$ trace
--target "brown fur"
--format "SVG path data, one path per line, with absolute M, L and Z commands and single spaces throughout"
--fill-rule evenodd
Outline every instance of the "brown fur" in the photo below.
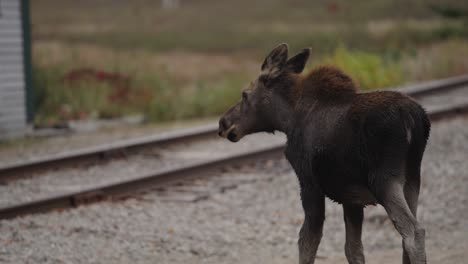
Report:
M 345 99 L 357 93 L 358 90 L 356 85 L 350 77 L 337 68 L 332 66 L 321 66 L 314 69 L 300 79 L 302 80 L 298 83 L 301 87 L 302 95 L 303 99 L 308 97 L 320 100 L 327 100 Z

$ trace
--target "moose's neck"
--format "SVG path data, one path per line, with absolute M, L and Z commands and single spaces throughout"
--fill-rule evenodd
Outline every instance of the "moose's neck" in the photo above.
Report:
M 284 133 L 289 136 L 289 134 L 293 133 L 296 126 L 297 120 L 301 115 L 301 113 L 298 113 L 297 103 L 299 103 L 297 98 L 292 97 L 286 98 L 282 97 L 280 98 L 273 99 L 273 106 L 272 113 L 270 120 L 273 130 L 280 131 Z
M 290 132 L 294 122 L 293 120 L 294 112 L 292 107 L 286 103 L 281 103 L 280 105 L 274 108 L 274 115 L 271 121 L 271 122 L 273 126 L 274 130 L 280 131 L 286 134 Z
M 288 88 L 280 91 L 272 98 L 272 103 L 273 107 L 272 111 L 272 115 L 270 115 L 270 120 L 273 130 L 280 131 L 284 133 L 289 136 L 293 131 L 296 125 L 297 113 L 297 104 L 300 103 L 301 86 L 302 82 L 298 75 L 292 75 L 287 81 Z
M 300 127 L 319 109 L 325 107 L 331 107 L 349 104 L 353 99 L 357 93 L 357 88 L 352 79 L 337 68 L 327 66 L 323 66 L 315 69 L 305 75 L 291 75 L 288 81 L 289 89 L 284 89 L 281 95 L 283 99 L 277 108 L 275 125 L 277 129 L 287 134 L 288 138 L 295 133 L 295 130 Z

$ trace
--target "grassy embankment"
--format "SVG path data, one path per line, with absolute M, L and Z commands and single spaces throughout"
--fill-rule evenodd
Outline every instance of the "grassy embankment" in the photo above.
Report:
M 258 73 L 258 68 L 265 53 L 280 42 L 288 42 L 294 52 L 306 46 L 314 48 L 310 67 L 323 63 L 337 65 L 353 76 L 363 89 L 371 89 L 428 79 L 441 78 L 468 72 L 468 44 L 465 19 L 455 16 L 443 17 L 432 10 L 426 2 L 415 2 L 382 0 L 353 5 L 348 1 L 336 1 L 334 5 L 308 1 L 255 1 L 205 1 L 182 2 L 183 6 L 176 10 L 161 10 L 155 1 L 83 1 L 79 3 L 71 1 L 43 0 L 32 3 L 33 17 L 34 59 L 36 99 L 36 124 L 48 125 L 72 119 L 95 118 L 108 118 L 143 112 L 149 121 L 161 121 L 217 115 L 239 98 L 239 90 Z

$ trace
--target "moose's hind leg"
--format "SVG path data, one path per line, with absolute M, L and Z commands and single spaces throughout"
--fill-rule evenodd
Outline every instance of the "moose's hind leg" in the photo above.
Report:
M 425 229 L 418 223 L 416 218 L 413 214 L 405 198 L 404 189 L 403 185 L 394 179 L 388 179 L 388 181 L 377 189 L 378 198 L 380 203 L 383 205 L 395 227 L 402 237 L 403 239 L 403 247 L 411 264 L 426 264 L 425 243 Z
M 361 237 L 362 233 L 363 213 L 363 208 L 362 206 L 347 204 L 343 204 L 344 219 L 346 232 L 345 253 L 347 259 L 350 264 L 365 264 L 365 259 L 363 251 L 363 247 Z
M 418 171 L 412 174 L 408 175 L 408 178 L 404 186 L 404 193 L 405 199 L 415 219 L 417 219 L 417 214 L 418 200 L 420 188 L 420 176 L 419 169 Z M 411 264 L 408 254 L 404 248 L 404 241 L 403 244 L 403 264 Z M 425 234 L 416 234 L 422 236 Z

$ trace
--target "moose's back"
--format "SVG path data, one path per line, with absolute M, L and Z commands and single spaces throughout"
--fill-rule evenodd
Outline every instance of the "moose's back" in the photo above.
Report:
M 286 156 L 296 171 L 302 185 L 319 184 L 323 192 L 331 199 L 341 203 L 350 201 L 354 203 L 363 204 L 376 203 L 369 191 L 375 191 L 375 182 L 386 180 L 374 177 L 372 172 L 381 166 L 391 163 L 395 168 L 406 165 L 410 150 L 416 157 L 414 162 L 418 162 L 422 156 L 429 132 L 429 121 L 423 108 L 412 99 L 400 93 L 394 92 L 373 92 L 367 93 L 355 94 L 337 103 L 331 102 L 317 102 L 314 106 L 295 127 L 295 131 L 288 139 L 288 146 L 286 150 Z M 396 177 L 404 177 L 403 174 Z

